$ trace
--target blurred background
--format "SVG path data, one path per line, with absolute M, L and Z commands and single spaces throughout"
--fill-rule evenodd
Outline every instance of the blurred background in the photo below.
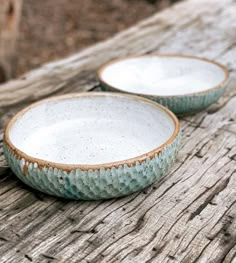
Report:
M 110 37 L 116 33 L 157 12 L 169 6 L 179 0 L 95 0 L 48 0 L 44 1 L 24 0 L 23 4 L 19 30 L 19 37 L 17 45 L 18 60 L 17 75 L 20 75 L 31 69 L 35 68 L 46 62 L 64 57 L 76 52 L 81 49 L 100 41 Z

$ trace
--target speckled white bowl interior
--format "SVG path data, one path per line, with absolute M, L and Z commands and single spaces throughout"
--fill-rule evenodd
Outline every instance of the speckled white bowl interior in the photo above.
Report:
M 52 162 L 67 164 L 99 164 L 113 162 L 130 158 L 136 157 L 149 152 L 166 142 L 173 134 L 176 127 L 173 119 L 167 111 L 156 104 L 143 99 L 132 96 L 126 96 L 113 93 L 108 95 L 104 93 L 93 95 L 91 93 L 87 95 L 70 97 L 63 97 L 59 99 L 44 101 L 34 105 L 18 117 L 9 130 L 9 138 L 12 144 L 20 151 L 32 157 Z
M 206 60 L 195 58 L 197 57 L 177 56 L 158 56 L 153 55 L 149 56 L 145 56 L 126 58 L 109 63 L 99 70 L 99 78 L 106 84 L 118 90 L 132 93 L 157 96 L 174 96 L 191 94 L 201 92 L 215 87 L 224 81 L 226 73 L 223 68 L 219 65 Z

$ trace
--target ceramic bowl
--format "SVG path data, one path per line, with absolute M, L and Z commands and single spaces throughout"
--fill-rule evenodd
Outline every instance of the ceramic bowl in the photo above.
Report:
M 75 199 L 103 199 L 123 196 L 139 190 L 149 185 L 167 173 L 176 156 L 180 143 L 180 131 L 178 119 L 169 110 L 158 104 L 143 98 L 119 93 L 88 93 L 59 96 L 38 102 L 22 110 L 10 121 L 5 130 L 4 143 L 4 152 L 7 160 L 12 170 L 23 182 L 32 187 L 46 193 L 57 196 Z
M 145 55 L 141 56 L 129 57 L 112 61 L 104 65 L 98 71 L 98 76 L 103 90 L 131 93 L 149 98 L 167 107 L 177 114 L 182 114 L 198 112 L 206 108 L 213 103 L 217 101 L 224 92 L 227 86 L 229 78 L 229 72 L 222 64 L 205 59 L 192 56 L 182 55 Z

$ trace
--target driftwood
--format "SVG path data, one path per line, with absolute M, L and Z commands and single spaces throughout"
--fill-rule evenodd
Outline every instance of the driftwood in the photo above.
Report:
M 18 34 L 18 30 L 21 12 L 22 0 L 1 0 L 0 3 L 0 83 L 5 81 L 13 77 L 14 77 L 16 68 L 16 56 L 17 58 L 16 49 L 16 42 Z
M 157 52 L 168 53 L 182 53 L 193 54 L 214 59 L 227 65 L 231 69 L 232 81 L 230 87 L 222 99 L 204 112 L 191 116 L 181 118 L 184 137 L 183 145 L 175 165 L 169 175 L 144 191 L 127 197 L 115 200 L 90 202 L 61 200 L 36 192 L 23 185 L 9 170 L 3 169 L 0 181 L 0 262 L 94 262 L 133 262 L 137 263 L 152 262 L 162 263 L 167 262 L 178 262 L 185 263 L 196 262 L 205 263 L 236 262 L 236 110 L 236 91 L 235 72 L 236 42 L 235 38 L 236 22 L 236 2 L 232 0 L 188 0 L 180 3 L 144 21 L 106 41 L 94 46 L 66 59 L 46 65 L 25 75 L 21 78 L 0 86 L 0 118 L 1 128 L 17 110 L 36 100 L 57 94 L 95 89 L 98 85 L 95 72 L 98 66 L 110 59 L 128 54 L 153 53 Z

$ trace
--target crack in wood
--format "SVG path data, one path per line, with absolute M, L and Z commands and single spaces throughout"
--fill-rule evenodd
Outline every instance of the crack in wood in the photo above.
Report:
M 204 201 L 195 211 L 190 214 L 189 221 L 193 220 L 196 216 L 200 215 L 201 213 L 205 208 L 215 197 L 217 195 L 221 192 L 227 187 L 230 180 L 230 177 L 229 177 L 224 180 L 212 190 L 212 188 L 207 189 L 203 194 L 203 195 L 209 191 L 211 189 L 212 191 L 207 197 Z
M 44 254 L 40 254 L 45 258 L 51 260 L 56 260 L 58 259 L 53 256 L 46 254 L 42 253 Z
M 32 262 L 33 261 L 32 257 L 26 254 L 25 253 L 25 257 L 28 261 Z

